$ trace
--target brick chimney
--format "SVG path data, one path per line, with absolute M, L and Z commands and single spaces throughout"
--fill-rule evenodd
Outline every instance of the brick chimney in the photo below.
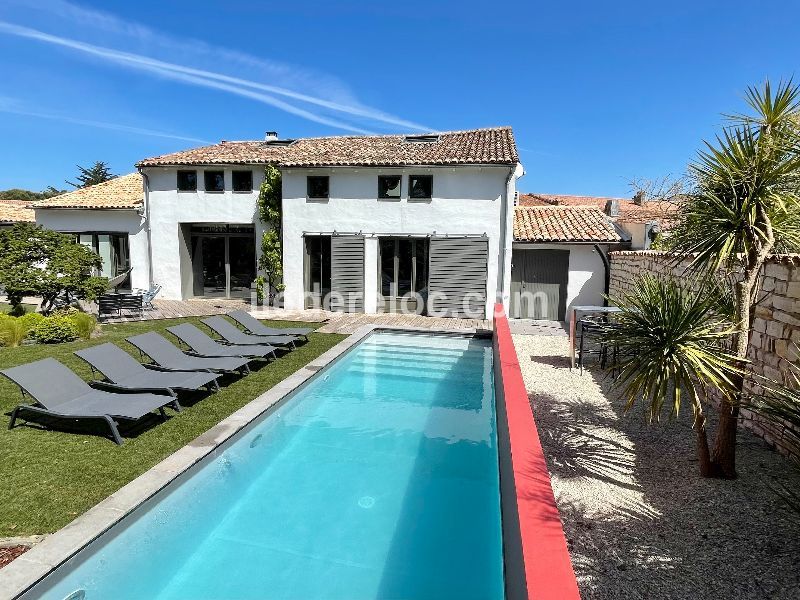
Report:
M 640 190 L 635 193 L 633 197 L 633 202 L 639 206 L 643 206 L 647 203 L 646 194 L 643 190 Z
M 605 207 L 605 213 L 610 217 L 615 217 L 619 216 L 619 200 L 615 198 L 612 198 L 607 200 Z

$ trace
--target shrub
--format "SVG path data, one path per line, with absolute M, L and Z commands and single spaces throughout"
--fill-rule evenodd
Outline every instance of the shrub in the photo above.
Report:
M 21 319 L 12 317 L 7 317 L 0 320 L 0 344 L 7 347 L 17 347 L 26 337 L 30 328 Z
M 81 312 L 76 312 L 69 315 L 67 318 L 72 321 L 77 331 L 80 338 L 85 340 L 89 340 L 96 326 L 97 322 L 96 318 L 89 314 Z
M 79 337 L 79 333 L 77 327 L 70 317 L 59 315 L 55 315 L 46 317 L 40 321 L 32 331 L 32 337 L 40 343 L 48 344 L 72 341 Z
M 24 324 L 28 332 L 35 328 L 45 317 L 41 313 L 31 312 L 17 318 L 17 320 Z

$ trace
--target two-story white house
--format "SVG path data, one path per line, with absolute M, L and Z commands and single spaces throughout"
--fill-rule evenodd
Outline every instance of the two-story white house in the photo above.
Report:
M 492 304 L 499 298 L 507 303 L 510 281 L 513 209 L 517 178 L 523 175 L 511 129 L 506 127 L 424 135 L 344 136 L 283 140 L 272 134 L 260 141 L 231 141 L 141 160 L 137 173 L 35 204 L 37 223 L 56 230 L 75 233 L 77 240 L 92 245 L 104 258 L 104 275 L 112 276 L 131 267 L 130 286 L 144 288 L 158 282 L 164 298 L 249 297 L 257 269 L 263 226 L 258 217 L 257 200 L 266 165 L 273 164 L 282 171 L 282 222 L 284 306 L 294 310 L 320 305 L 340 310 L 368 312 L 414 310 L 420 313 L 491 317 Z
M 409 309 L 419 312 L 456 315 L 474 311 L 489 317 L 492 303 L 507 290 L 510 279 L 511 223 L 517 178 L 522 174 L 511 128 L 494 128 L 416 136 L 348 136 L 283 140 L 272 134 L 262 141 L 228 142 L 147 159 L 137 164 L 144 181 L 144 217 L 149 239 L 151 280 L 162 285 L 165 298 L 249 296 L 256 269 L 263 230 L 257 214 L 257 197 L 266 164 L 275 164 L 282 173 L 283 208 L 282 227 L 285 308 L 300 309 L 328 303 L 335 309 L 373 313 Z

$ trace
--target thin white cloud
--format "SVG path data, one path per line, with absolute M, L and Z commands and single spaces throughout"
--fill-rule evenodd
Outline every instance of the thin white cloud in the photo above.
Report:
M 26 7 L 44 9 L 50 14 L 96 30 L 104 31 L 131 38 L 148 47 L 158 46 L 164 48 L 172 55 L 188 55 L 188 59 L 213 56 L 216 64 L 227 62 L 254 68 L 267 73 L 272 79 L 285 82 L 289 85 L 276 85 L 152 58 L 147 56 L 82 42 L 0 20 L 0 31 L 13 35 L 68 48 L 131 68 L 190 84 L 219 90 L 256 100 L 309 120 L 347 131 L 369 133 L 366 129 L 320 113 L 310 108 L 316 107 L 344 117 L 371 122 L 376 125 L 428 132 L 430 128 L 363 105 L 351 97 L 340 83 L 331 78 L 279 63 L 268 61 L 230 50 L 212 47 L 200 41 L 176 40 L 141 25 L 122 20 L 111 14 L 81 7 L 62 0 L 39 1 L 33 4 L 22 0 Z M 319 87 L 326 97 L 293 89 L 298 87 Z M 307 109 L 275 96 L 312 106 Z
M 0 112 L 10 114 L 57 121 L 84 126 L 104 129 L 139 135 L 163 138 L 203 144 L 211 144 L 207 140 L 123 124 L 84 119 L 74 117 L 53 112 L 39 111 L 31 111 L 14 107 L 17 102 L 7 98 L 0 98 Z

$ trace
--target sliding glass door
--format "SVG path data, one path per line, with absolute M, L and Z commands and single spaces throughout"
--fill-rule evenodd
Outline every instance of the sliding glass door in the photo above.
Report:
M 192 255 L 193 289 L 194 296 L 214 298 L 249 298 L 251 291 L 251 287 L 256 275 L 255 256 L 256 252 L 253 226 L 239 226 L 215 225 L 213 226 L 193 226 L 191 240 Z
M 428 278 L 428 254 L 429 242 L 427 238 L 420 239 L 410 238 L 379 238 L 379 292 L 382 299 L 378 307 L 385 312 L 399 312 L 403 306 L 411 311 L 422 312 L 427 294 Z

